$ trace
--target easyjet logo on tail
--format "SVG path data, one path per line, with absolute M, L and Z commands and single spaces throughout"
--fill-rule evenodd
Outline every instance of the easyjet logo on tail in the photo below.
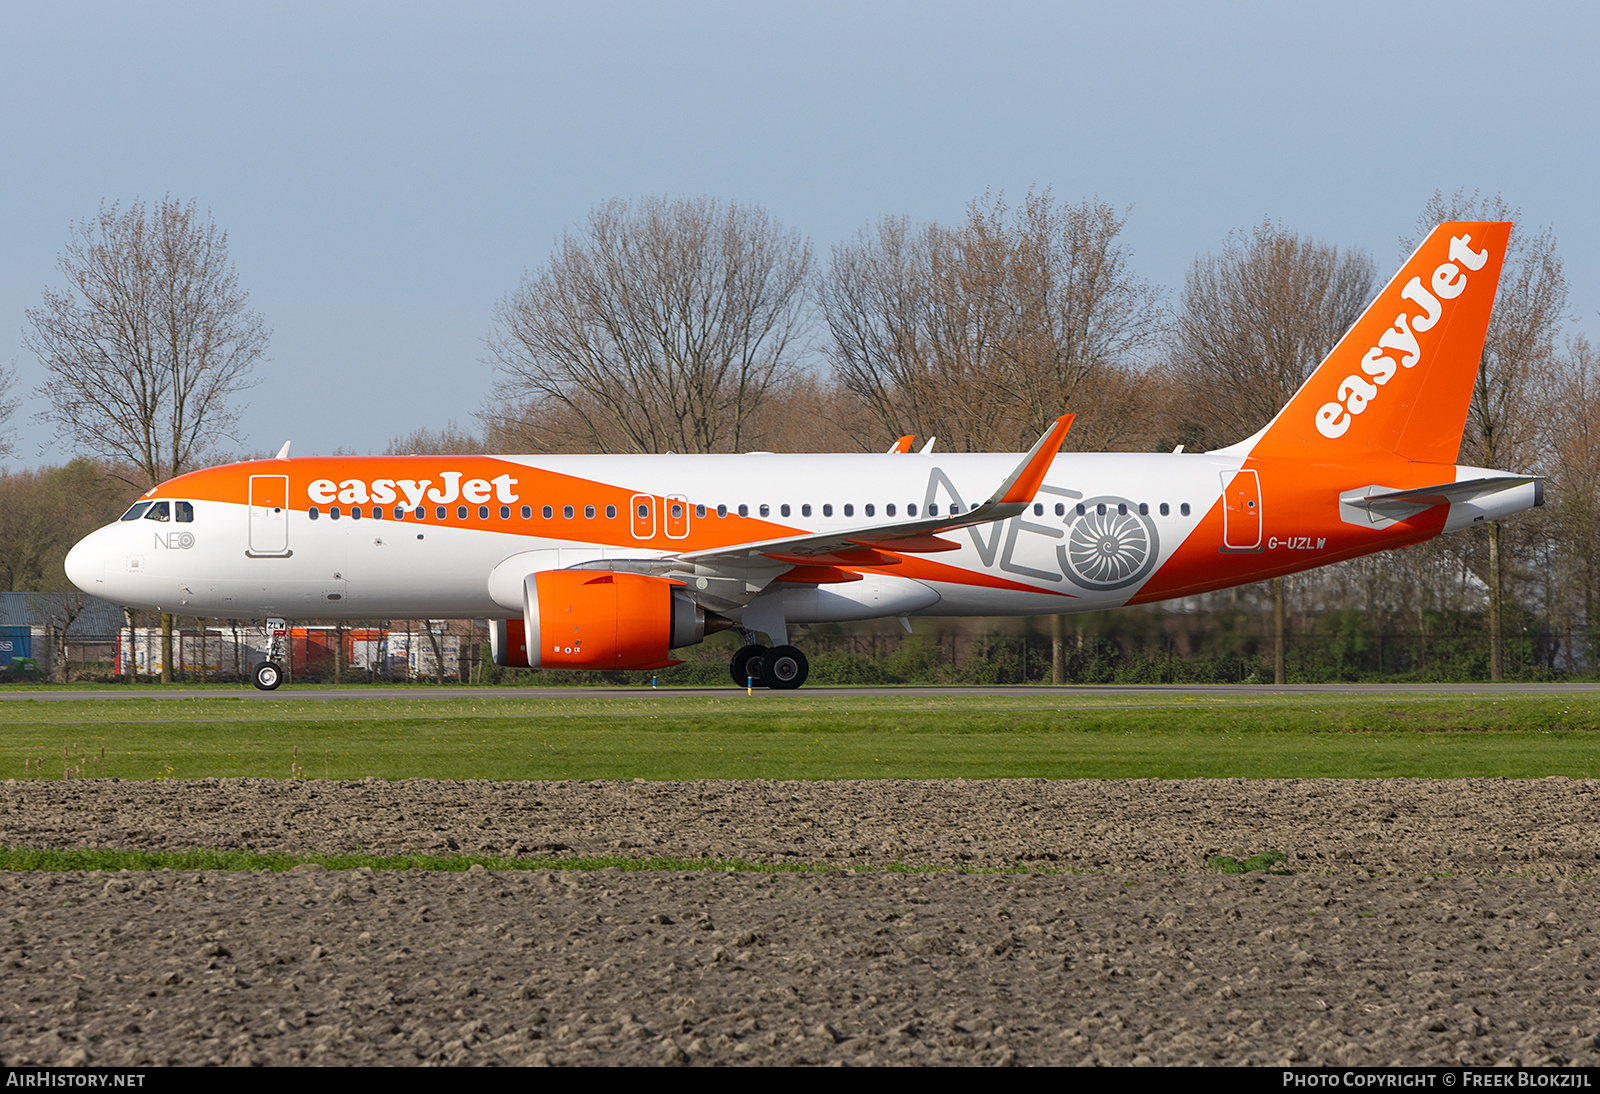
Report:
M 1325 402 L 1315 413 L 1316 428 L 1325 437 L 1336 440 L 1347 432 L 1355 416 L 1363 413 L 1400 369 L 1412 369 L 1422 357 L 1417 334 L 1431 330 L 1443 315 L 1443 301 L 1458 298 L 1468 285 L 1467 273 L 1482 270 L 1489 258 L 1488 248 L 1474 251 L 1470 234 L 1451 237 L 1448 260 L 1432 271 L 1429 288 L 1423 285 L 1421 276 L 1413 276 L 1400 295 L 1421 309 L 1420 314 L 1403 311 L 1365 354 L 1360 365 L 1363 375 L 1348 375 L 1340 382 L 1336 401 Z

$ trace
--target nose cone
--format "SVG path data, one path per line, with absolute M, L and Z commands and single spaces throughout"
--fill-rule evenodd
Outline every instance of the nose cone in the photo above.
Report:
M 73 584 L 83 591 L 92 595 L 104 595 L 104 551 L 99 533 L 92 533 L 69 550 L 64 562 L 66 574 Z

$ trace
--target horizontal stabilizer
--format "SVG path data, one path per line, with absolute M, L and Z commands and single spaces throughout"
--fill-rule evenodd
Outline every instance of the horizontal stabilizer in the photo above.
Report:
M 1503 475 L 1474 478 L 1403 490 L 1374 485 L 1344 492 L 1339 495 L 1340 520 L 1349 524 L 1382 528 L 1406 520 L 1437 506 L 1451 507 L 1451 520 L 1461 519 L 1460 527 L 1473 520 L 1498 519 L 1498 511 L 1513 503 L 1517 509 L 1525 507 L 1528 501 L 1507 497 L 1507 492 L 1533 485 L 1533 506 L 1543 505 L 1543 480 L 1536 476 Z
M 1406 490 L 1392 490 L 1353 499 L 1341 498 L 1342 503 L 1355 507 L 1386 513 L 1405 510 L 1414 511 L 1418 508 L 1473 501 L 1507 489 L 1543 481 L 1538 476 L 1504 476 L 1495 478 L 1475 479 Z

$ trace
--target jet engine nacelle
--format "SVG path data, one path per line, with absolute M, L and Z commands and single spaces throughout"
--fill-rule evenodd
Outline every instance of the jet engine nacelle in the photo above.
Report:
M 491 622 L 491 653 L 497 666 L 575 669 L 651 669 L 678 663 L 667 655 L 670 649 L 700 643 L 706 634 L 731 627 L 732 622 L 698 607 L 675 580 L 629 573 L 594 570 L 548 570 L 526 575 L 523 584 L 524 618 Z

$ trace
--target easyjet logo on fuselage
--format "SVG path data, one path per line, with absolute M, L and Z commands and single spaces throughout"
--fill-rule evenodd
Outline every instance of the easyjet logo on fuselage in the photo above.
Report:
M 1403 368 L 1410 370 L 1422 358 L 1417 333 L 1431 331 L 1443 313 L 1442 300 L 1452 300 L 1460 296 L 1467 286 L 1468 278 L 1461 268 L 1474 272 L 1483 268 L 1489 257 L 1488 248 L 1478 251 L 1471 250 L 1471 235 L 1451 237 L 1448 261 L 1438 266 L 1431 275 L 1431 291 L 1423 286 L 1421 276 L 1413 276 L 1400 295 L 1422 309 L 1420 316 L 1403 311 L 1362 358 L 1361 368 L 1364 375 L 1348 375 L 1339 384 L 1337 400 L 1325 403 L 1315 412 L 1316 426 L 1323 436 L 1334 440 L 1347 432 L 1355 416 L 1363 413 L 1385 385 Z M 1387 351 L 1399 351 L 1398 363 Z
M 493 497 L 500 505 L 519 501 L 519 496 L 513 489 L 519 481 L 507 473 L 491 479 L 473 478 L 462 481 L 464 472 L 446 471 L 439 474 L 440 485 L 434 486 L 434 479 L 413 480 L 381 478 L 369 481 L 353 478 L 337 482 L 331 479 L 316 479 L 307 486 L 307 495 L 313 504 L 392 504 L 401 500 L 406 507 L 415 508 L 427 500 L 439 505 L 448 505 L 459 499 L 472 504 L 485 504 Z

